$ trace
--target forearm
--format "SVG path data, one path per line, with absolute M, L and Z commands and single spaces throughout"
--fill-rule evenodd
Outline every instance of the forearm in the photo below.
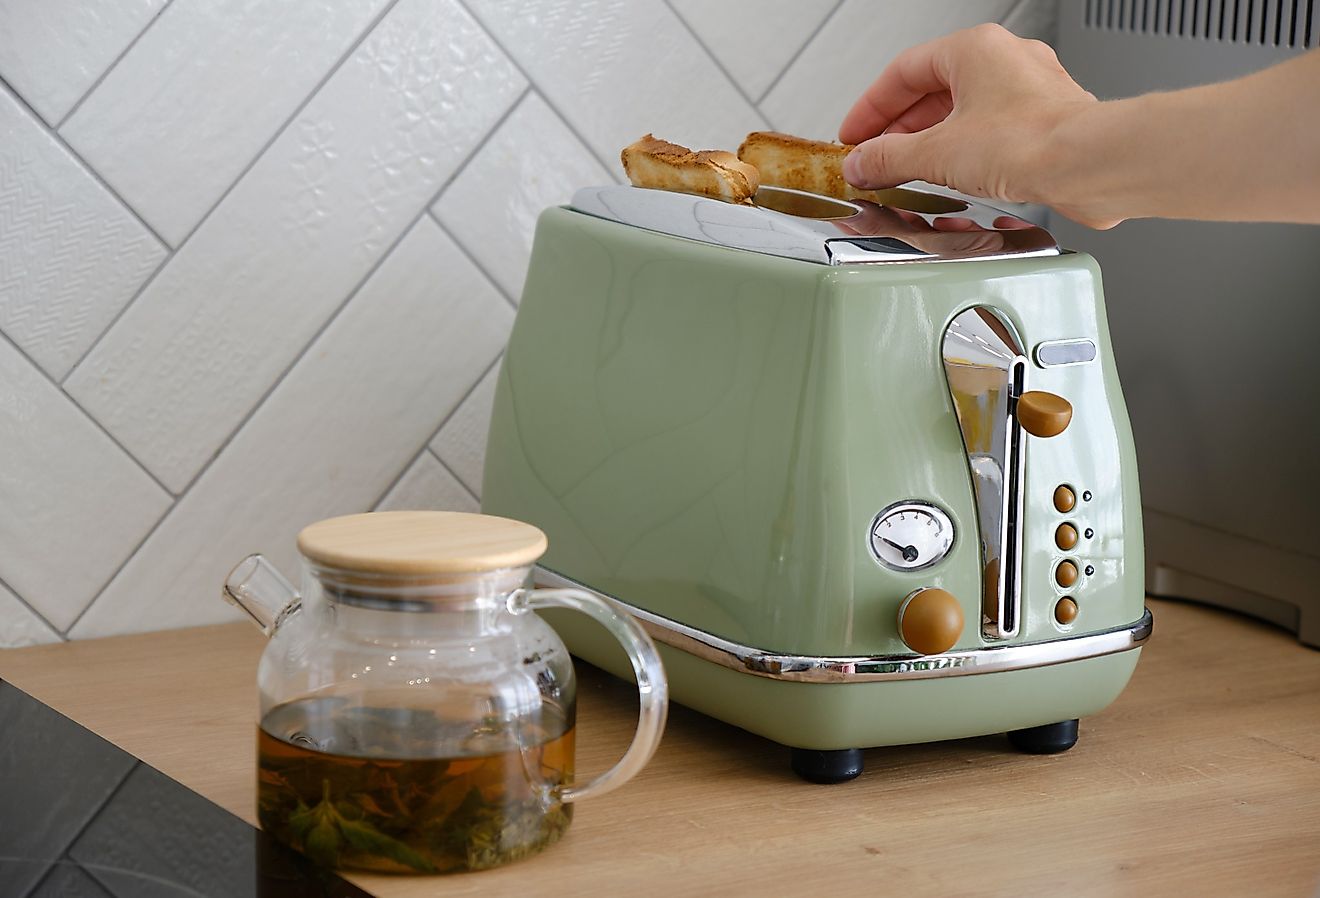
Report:
M 1039 164 L 1041 177 L 1036 198 L 1085 223 L 1103 227 L 1125 219 L 1146 217 L 1320 223 L 1320 51 L 1315 51 L 1266 70 L 1225 83 L 1095 104 L 1061 123 L 1044 145 Z

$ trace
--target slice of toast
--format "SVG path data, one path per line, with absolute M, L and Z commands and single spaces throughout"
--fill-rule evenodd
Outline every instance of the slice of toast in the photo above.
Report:
M 807 139 L 777 132 L 751 132 L 738 149 L 738 158 L 758 169 L 762 184 L 793 189 L 841 199 L 871 199 L 875 191 L 855 189 L 843 179 L 842 161 L 854 147 L 848 145 Z
M 869 190 L 855 188 L 844 180 L 842 172 L 843 160 L 854 147 L 849 145 L 807 139 L 776 132 L 751 132 L 738 150 L 739 159 L 757 168 L 763 185 L 793 189 L 844 200 L 867 200 L 902 210 L 930 214 L 949 214 L 964 211 L 968 204 L 954 198 L 898 187 Z
M 749 203 L 760 184 L 757 169 L 730 152 L 713 150 L 695 152 L 685 147 L 662 140 L 648 134 L 622 150 L 621 157 L 625 171 L 634 186 L 703 195 L 735 203 Z

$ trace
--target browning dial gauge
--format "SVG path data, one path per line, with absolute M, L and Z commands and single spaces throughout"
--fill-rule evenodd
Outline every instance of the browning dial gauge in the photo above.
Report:
M 952 548 L 954 540 L 954 527 L 947 514 L 940 508 L 924 502 L 909 501 L 890 506 L 879 513 L 872 523 L 869 542 L 872 554 L 883 566 L 898 571 L 917 571 L 931 566 L 944 558 Z

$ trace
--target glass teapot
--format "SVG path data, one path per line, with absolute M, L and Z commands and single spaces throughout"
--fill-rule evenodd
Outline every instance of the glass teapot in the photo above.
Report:
M 525 589 L 532 564 L 546 551 L 546 536 L 532 525 L 497 517 L 451 512 L 378 512 L 327 519 L 304 528 L 297 540 L 304 566 L 301 596 L 263 556 L 249 556 L 229 574 L 223 593 L 271 637 L 259 664 L 258 815 L 264 830 L 327 866 L 392 872 L 427 873 L 487 868 L 534 853 L 555 841 L 569 824 L 574 802 L 616 789 L 648 763 L 658 744 L 667 714 L 667 684 L 654 645 L 636 620 L 610 602 L 576 589 Z M 642 697 L 634 741 L 617 765 L 588 784 L 574 785 L 575 680 L 570 655 L 556 633 L 531 610 L 560 606 L 584 612 L 602 624 L 626 647 Z

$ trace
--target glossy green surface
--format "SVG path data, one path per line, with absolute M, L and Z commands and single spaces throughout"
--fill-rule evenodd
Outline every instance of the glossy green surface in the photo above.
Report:
M 1143 603 L 1140 517 L 1134 451 L 1109 348 L 1096 265 L 1085 255 L 1011 261 L 830 267 L 706 245 L 551 208 L 540 219 L 528 281 L 498 383 L 483 484 L 483 510 L 535 523 L 551 538 L 545 566 L 644 608 L 739 643 L 785 653 L 829 655 L 905 653 L 894 621 L 901 598 L 917 587 L 938 585 L 960 598 L 967 624 L 957 648 L 986 646 L 980 632 L 980 556 L 970 474 L 943 368 L 940 345 L 947 322 L 970 305 L 991 305 L 1015 325 L 1028 351 L 1042 340 L 1090 337 L 1101 353 L 1093 364 L 1028 371 L 1028 387 L 1068 397 L 1077 412 L 1068 431 L 1052 439 L 1027 438 L 1023 624 L 1017 642 L 1110 628 L 1140 618 Z M 1060 677 L 1062 668 L 917 683 L 834 686 L 782 684 L 701 665 L 707 671 L 676 677 L 675 698 L 734 721 L 752 695 L 812 690 L 847 695 L 919 694 L 943 690 L 981 696 L 986 679 L 1020 688 L 1035 677 Z M 950 556 L 926 572 L 900 573 L 883 568 L 870 556 L 867 532 L 878 510 L 905 498 L 935 502 L 948 512 L 959 534 Z M 1091 713 L 1098 697 L 1113 698 L 1130 672 L 1129 660 L 1084 664 L 1075 704 Z M 1069 629 L 1055 625 L 1053 569 L 1065 556 L 1096 569 L 1071 590 L 1081 614 Z M 1095 533 L 1070 554 L 1055 549 L 1053 531 L 1064 519 Z M 1060 482 L 1094 495 L 1067 516 L 1053 511 L 1051 493 Z M 595 662 L 590 644 L 575 645 L 573 651 Z

